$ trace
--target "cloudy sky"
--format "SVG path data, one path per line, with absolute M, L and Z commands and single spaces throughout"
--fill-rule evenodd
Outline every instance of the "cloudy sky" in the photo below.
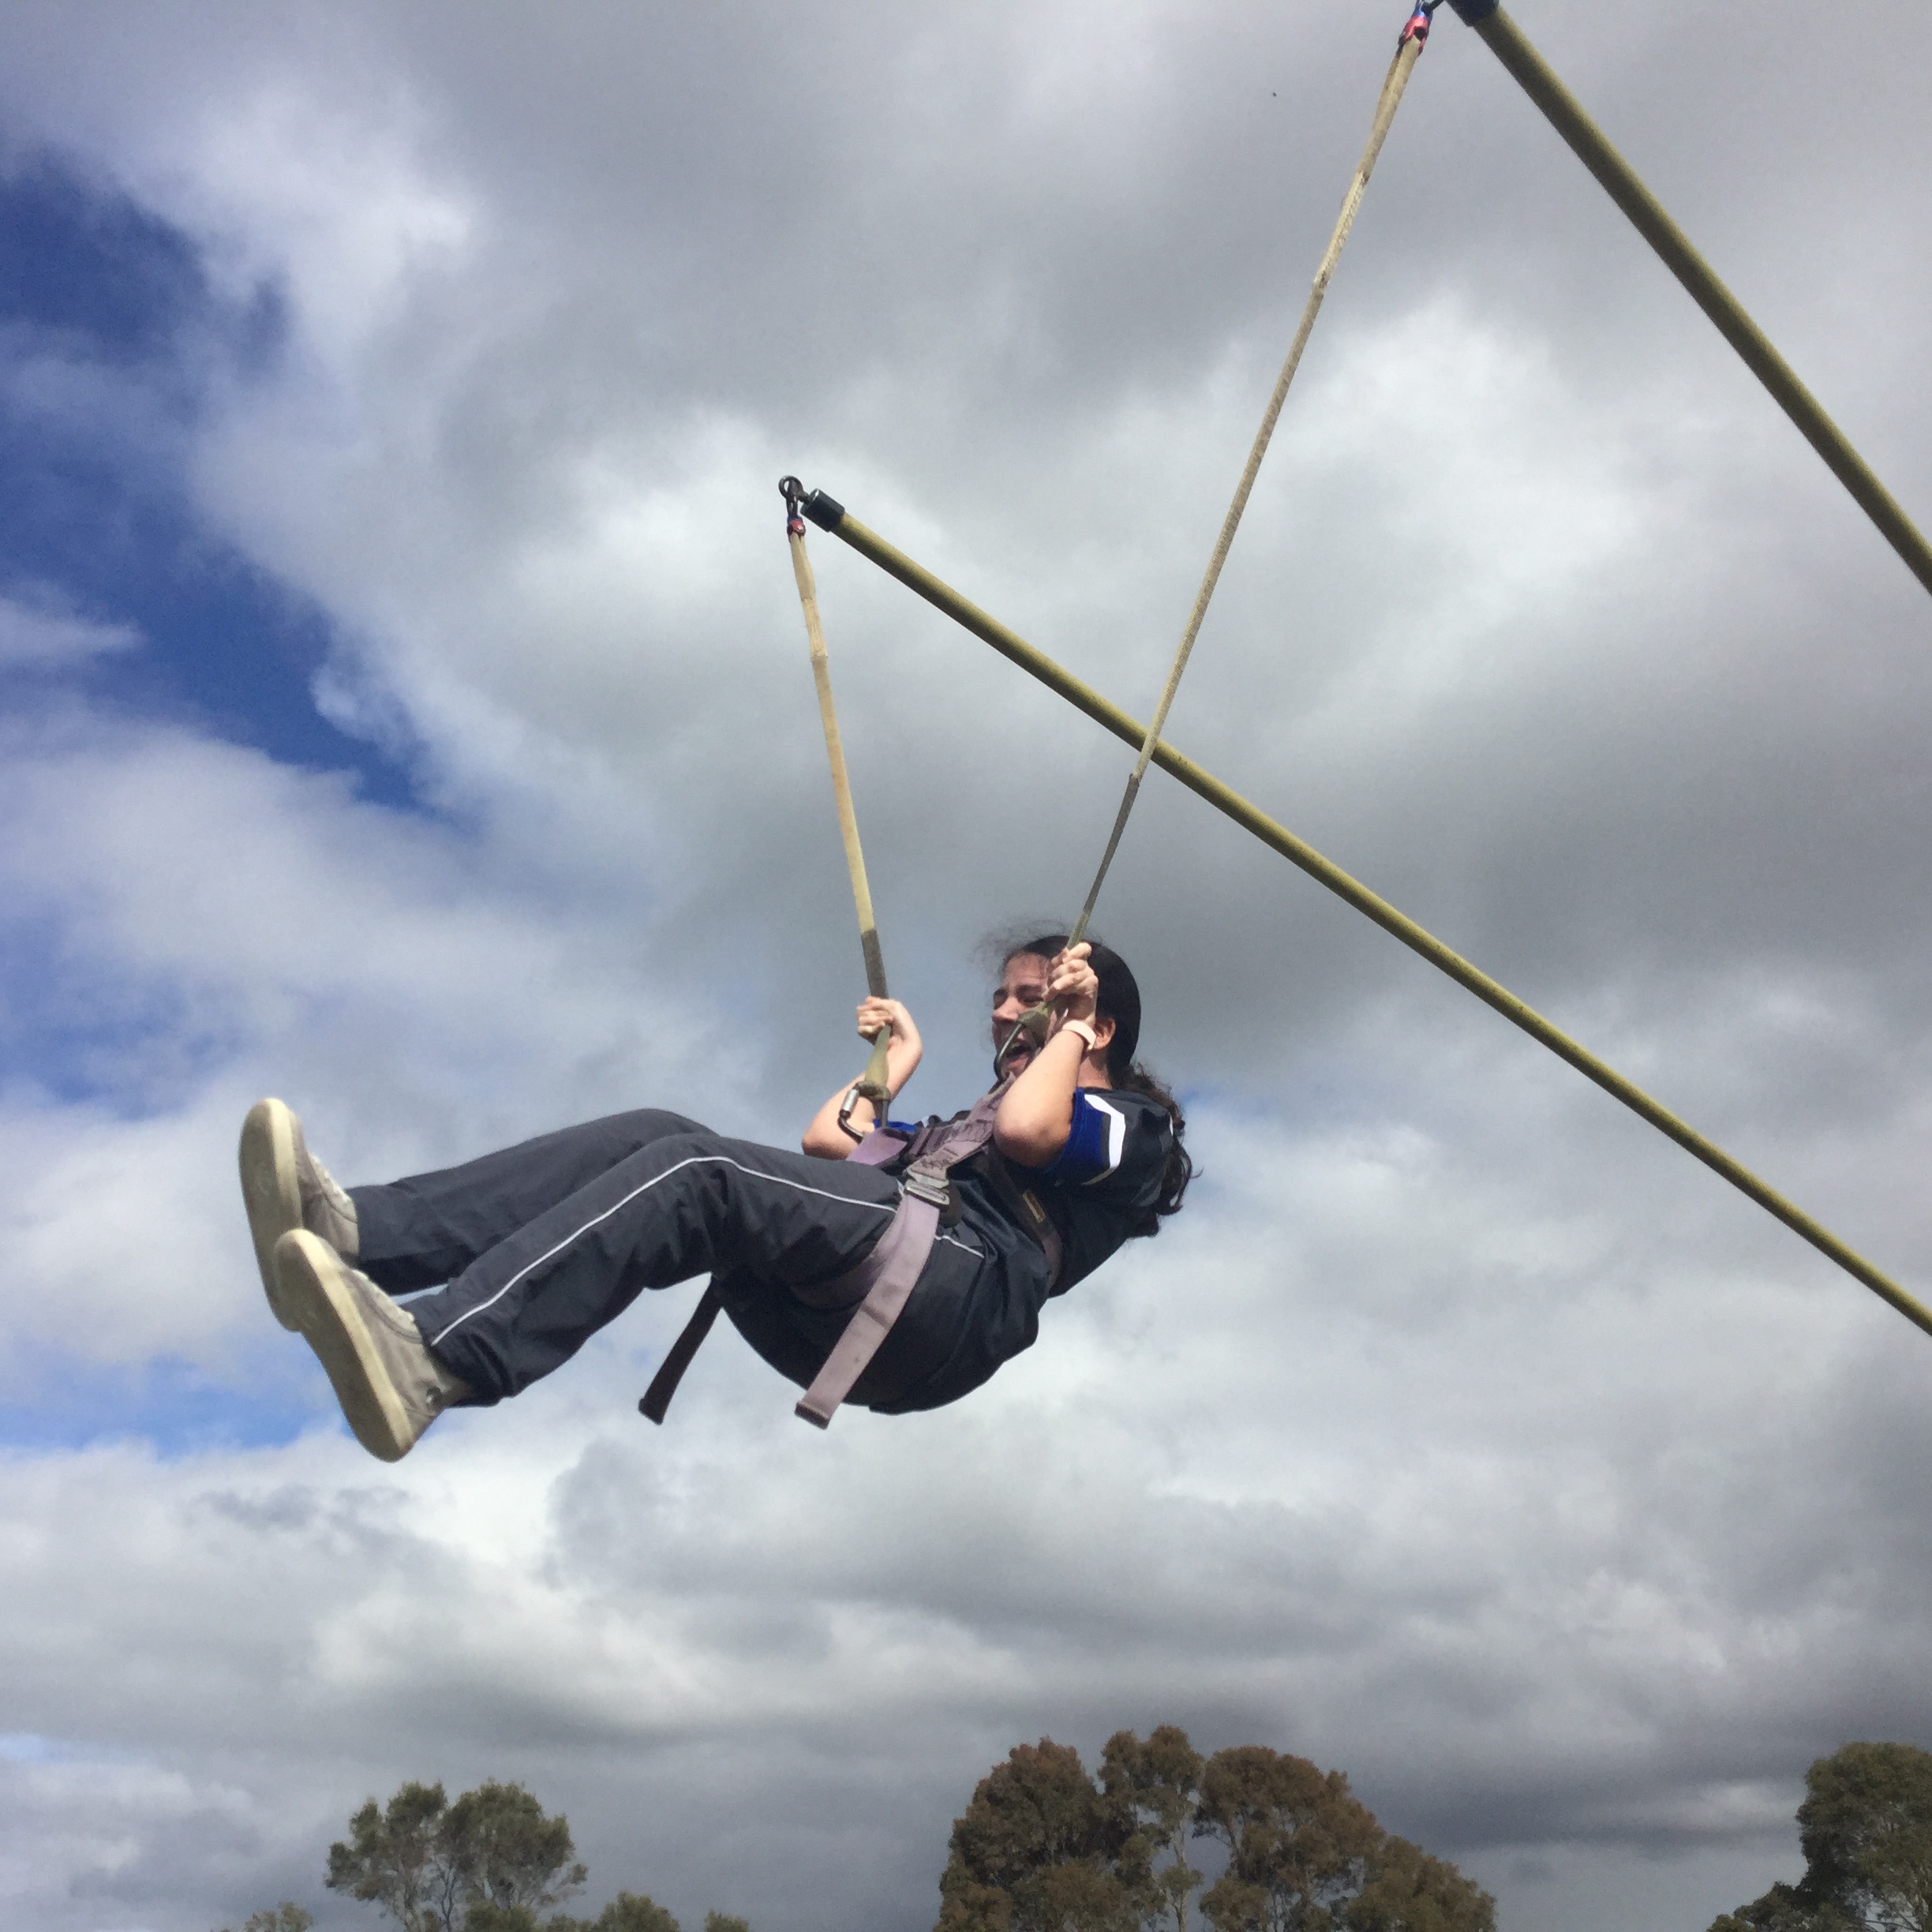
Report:
M 1144 715 L 1360 148 L 1401 6 L 17 0 L 0 15 L 0 1913 L 46 1932 L 198 1932 L 292 1896 L 328 1927 L 373 1922 L 320 1886 L 349 1812 L 406 1778 L 518 1777 L 569 1812 L 596 1904 L 647 1889 L 694 1926 L 708 1907 L 762 1932 L 898 1932 L 930 1921 L 946 1833 L 992 1762 L 1043 1734 L 1090 1753 L 1124 1724 L 1342 1766 L 1392 1829 L 1460 1862 L 1498 1896 L 1504 1932 L 1687 1927 L 1795 1873 L 1791 1813 L 1812 1758 L 1852 1737 L 1932 1742 L 1931 1342 L 1658 1136 L 1189 796 L 1151 779 L 1103 907 L 1149 1008 L 1144 1050 L 1184 1092 L 1205 1171 L 1186 1212 L 1058 1304 L 1037 1347 L 957 1410 L 916 1418 L 790 1416 L 790 1395 L 730 1335 L 714 1340 L 653 1432 L 634 1401 L 691 1305 L 687 1287 L 642 1305 L 541 1387 L 440 1425 L 406 1465 L 373 1464 L 347 1438 L 307 1354 L 262 1307 L 233 1181 L 247 1105 L 278 1092 L 340 1174 L 383 1179 L 601 1111 L 660 1103 L 780 1143 L 853 1064 L 859 965 L 773 482 L 783 470 L 826 489 L 1130 709 Z M 1514 87 L 1446 9 L 1396 125 L 1169 728 L 1184 747 L 1639 1080 L 1923 1294 L 1932 1279 L 1932 613 L 1923 592 Z M 1518 15 L 1923 525 L 1932 516 L 1932 146 L 1903 0 L 1747 9 L 1522 0 Z M 988 930 L 1065 915 L 1091 874 L 1128 754 L 832 540 L 813 538 L 893 989 L 923 1018 L 920 1110 L 963 1105 L 982 1076 Z

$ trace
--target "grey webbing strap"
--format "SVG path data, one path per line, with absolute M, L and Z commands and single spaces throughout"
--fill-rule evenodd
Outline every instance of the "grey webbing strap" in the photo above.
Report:
M 1018 1223 L 1042 1248 L 1046 1262 L 1050 1293 L 1060 1279 L 1065 1260 L 1065 1241 L 1058 1226 L 1036 1192 L 1021 1183 L 995 1146 L 987 1145 L 977 1166 Z
M 876 1127 L 846 1155 L 847 1163 L 865 1166 L 885 1166 L 907 1151 L 909 1142 L 908 1136 L 884 1127 Z
M 863 1298 L 794 1413 L 823 1430 L 870 1362 L 902 1311 L 930 1252 L 938 1231 L 939 1208 L 936 1202 L 909 1193 L 904 1197 L 893 1221 L 860 1267 L 871 1277 Z
M 812 1298 L 819 1306 L 849 1294 L 859 1304 L 794 1413 L 823 1429 L 872 1359 L 902 1311 L 932 1250 L 951 1169 L 990 1144 L 995 1114 L 1008 1085 L 1004 1080 L 961 1118 L 921 1133 L 930 1138 L 910 1166 L 897 1213 L 884 1235 L 858 1265 Z M 848 1159 L 869 1153 L 868 1164 L 883 1164 L 896 1150 L 871 1151 L 874 1135 Z
M 708 1284 L 703 1296 L 659 1368 L 638 1406 L 640 1412 L 655 1424 L 661 1425 L 670 1402 L 684 1373 L 710 1330 L 722 1305 L 714 1286 Z

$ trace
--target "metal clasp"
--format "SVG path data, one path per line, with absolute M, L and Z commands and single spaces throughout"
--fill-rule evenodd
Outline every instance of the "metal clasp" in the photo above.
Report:
M 952 1203 L 950 1181 L 945 1175 L 934 1175 L 915 1166 L 906 1174 L 902 1183 L 904 1192 L 915 1198 L 943 1209 Z

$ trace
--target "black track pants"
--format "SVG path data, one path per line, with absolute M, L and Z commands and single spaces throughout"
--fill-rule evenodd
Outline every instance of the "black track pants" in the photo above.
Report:
M 569 1129 L 439 1173 L 350 1191 L 359 1217 L 359 1266 L 388 1293 L 405 1295 L 442 1282 L 447 1285 L 410 1305 L 431 1350 L 487 1404 L 515 1394 L 557 1367 L 647 1288 L 663 1288 L 710 1271 L 781 1294 L 841 1274 L 863 1258 L 889 1222 L 900 1196 L 897 1182 L 874 1168 L 816 1159 L 722 1136 L 676 1114 L 642 1110 Z

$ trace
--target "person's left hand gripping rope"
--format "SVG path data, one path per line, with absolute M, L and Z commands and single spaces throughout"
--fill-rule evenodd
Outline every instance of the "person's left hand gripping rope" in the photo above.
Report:
M 1051 1039 L 1069 1019 L 1091 1024 L 1096 1016 L 1099 978 L 1089 962 L 1091 946 L 1084 941 L 1061 952 L 1051 964 L 1046 1000 L 1055 1013 L 1047 1038 Z
M 888 1099 L 898 1094 L 911 1078 L 923 1058 L 923 1044 L 918 1028 L 905 1005 L 897 999 L 874 995 L 861 1001 L 856 1010 L 857 1032 L 861 1038 L 876 1045 L 882 1029 L 889 1029 L 884 1083 Z M 848 1135 L 858 1129 L 860 1136 L 886 1118 L 886 1103 L 874 1103 L 856 1088 L 839 1122 Z M 867 1110 L 874 1116 L 870 1122 L 863 1118 Z

